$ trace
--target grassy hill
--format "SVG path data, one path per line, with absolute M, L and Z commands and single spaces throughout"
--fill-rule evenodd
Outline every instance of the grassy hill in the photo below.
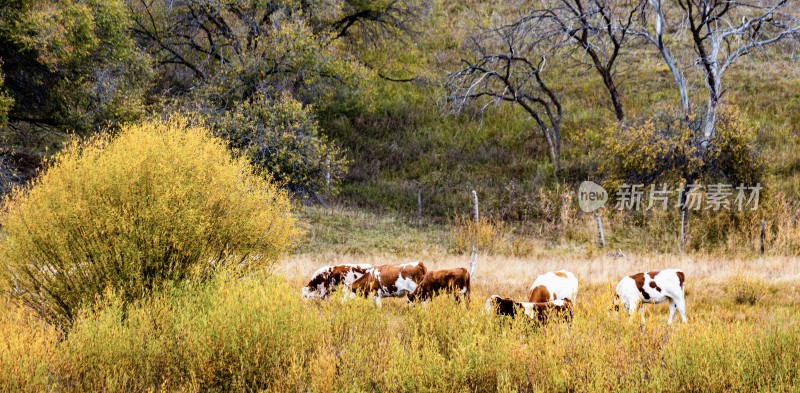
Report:
M 469 53 L 460 45 L 485 15 L 505 10 L 471 3 L 467 6 L 443 5 L 435 9 L 431 19 L 413 47 L 418 81 L 404 83 L 381 81 L 374 87 L 377 97 L 371 110 L 351 110 L 334 106 L 336 115 L 322 118 L 327 132 L 348 150 L 352 164 L 337 202 L 343 205 L 412 218 L 416 215 L 418 186 L 422 195 L 423 215 L 427 221 L 452 224 L 470 213 L 470 189 L 478 192 L 486 218 L 510 222 L 524 232 L 549 234 L 544 238 L 555 241 L 564 237 L 564 231 L 554 231 L 564 214 L 582 218 L 574 194 L 580 181 L 591 180 L 601 183 L 609 177 L 603 166 L 611 159 L 604 146 L 616 124 L 612 108 L 600 78 L 578 54 L 568 61 L 550 64 L 544 75 L 564 103 L 562 172 L 557 178 L 549 161 L 546 143 L 528 114 L 510 104 L 495 105 L 483 113 L 448 114 L 442 104 L 444 91 L 441 85 L 447 72 L 457 69 L 459 61 Z M 796 201 L 800 193 L 800 114 L 795 110 L 800 102 L 800 66 L 791 46 L 780 45 L 740 61 L 724 76 L 724 103 L 740 112 L 753 138 L 752 143 L 766 163 L 767 194 L 782 201 L 780 210 L 760 211 L 755 221 L 764 218 L 774 223 L 773 234 L 777 240 L 779 225 L 785 233 L 795 233 L 799 216 Z M 635 38 L 619 60 L 616 75 L 629 124 L 676 112 L 679 98 L 672 76 L 654 48 Z M 694 109 L 705 106 L 705 91 L 697 69 L 687 64 L 691 49 L 677 44 L 690 85 L 690 96 Z M 637 217 L 619 217 L 623 241 L 637 247 L 645 246 L 647 235 L 632 225 Z M 718 247 L 706 239 L 702 247 Z

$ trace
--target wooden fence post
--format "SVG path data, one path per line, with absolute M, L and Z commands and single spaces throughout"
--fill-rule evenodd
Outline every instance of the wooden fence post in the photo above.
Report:
M 760 241 L 760 255 L 763 257 L 765 253 L 765 220 L 763 219 L 761 220 Z
M 475 240 L 473 240 L 472 248 L 470 258 L 470 275 L 474 280 L 474 275 L 475 269 L 477 265 L 478 260 L 477 251 L 475 243 Z M 472 189 L 473 205 L 473 209 L 474 219 L 477 232 L 477 226 L 479 223 L 479 212 L 478 197 L 476 191 Z
M 330 159 L 329 157 L 326 161 L 326 166 L 325 179 L 328 195 L 330 195 L 331 189 L 331 164 Z
M 421 187 L 421 183 L 418 183 L 417 198 L 417 226 L 420 227 L 422 222 L 422 208 Z
M 688 210 L 682 205 L 681 212 L 680 237 L 680 242 L 679 246 L 680 248 L 680 252 L 684 251 L 686 235 L 686 230 L 688 215 Z
M 478 198 L 477 194 L 475 190 L 472 190 L 473 204 L 473 213 L 475 224 L 479 224 L 479 211 Z
M 600 246 L 603 247 L 605 246 L 605 242 L 604 235 L 601 218 L 599 212 L 595 214 L 598 229 L 600 241 Z

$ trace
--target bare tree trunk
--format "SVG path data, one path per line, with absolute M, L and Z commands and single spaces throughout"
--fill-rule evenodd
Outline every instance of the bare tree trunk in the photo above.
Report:
M 613 80 L 611 70 L 603 68 L 596 67 L 601 75 L 604 83 L 610 96 L 611 101 L 614 109 L 616 118 L 618 122 L 622 122 L 624 119 L 624 112 L 622 103 L 616 86 Z
M 470 258 L 470 267 L 469 269 L 470 277 L 474 279 L 474 273 L 478 262 L 478 258 L 476 246 L 473 239 L 472 248 Z M 474 217 L 476 228 L 479 223 L 479 212 L 478 197 L 476 191 L 472 189 L 473 205 L 473 209 Z
M 681 206 L 681 218 L 679 243 L 679 248 L 681 252 L 684 252 L 688 223 L 688 211 L 685 206 Z
M 560 147 L 556 143 L 555 137 L 549 131 L 546 127 L 540 125 L 540 128 L 546 140 L 548 147 L 549 154 L 554 168 L 556 175 L 560 172 Z
M 671 55 L 671 54 L 662 43 L 659 49 L 672 74 L 680 93 L 681 101 L 681 107 L 684 113 L 688 114 L 690 110 L 690 105 L 686 83 L 683 75 Z
M 422 223 L 422 204 L 421 189 L 421 185 L 422 184 L 418 183 L 417 198 L 417 226 L 420 227 Z
M 722 93 L 722 75 L 739 57 L 748 55 L 756 48 L 761 48 L 789 37 L 795 36 L 800 29 L 800 19 L 795 14 L 796 4 L 787 0 L 765 1 L 735 1 L 677 0 L 677 4 L 683 11 L 684 19 L 683 24 L 691 35 L 692 45 L 697 57 L 695 62 L 702 71 L 709 98 L 706 116 L 704 123 L 704 135 L 703 148 L 713 139 Z M 658 12 L 659 20 L 663 20 L 663 13 L 660 9 L 660 0 L 650 0 Z
M 595 216 L 598 230 L 599 234 L 599 238 L 600 246 L 603 247 L 605 246 L 605 241 L 602 223 L 602 221 L 599 213 L 596 213 Z
M 680 93 L 681 99 L 681 105 L 685 114 L 689 114 L 690 106 L 685 79 L 664 42 L 663 36 L 666 22 L 661 5 L 661 0 L 649 0 L 655 12 L 656 20 L 655 32 L 657 36 L 653 37 L 648 33 L 641 33 L 657 47 L 672 74 Z
M 681 215 L 680 238 L 680 244 L 679 246 L 682 253 L 685 249 L 685 244 L 687 239 L 689 224 L 689 212 L 686 205 L 687 197 L 687 193 L 690 189 L 690 185 L 694 181 L 688 178 L 681 194 L 680 201 Z
M 717 111 L 719 102 L 718 99 L 710 98 L 708 104 L 706 116 L 704 124 L 704 137 L 705 139 L 704 144 L 710 142 L 714 135 L 714 131 L 717 117 Z
M 703 146 L 706 146 L 714 136 L 714 132 L 717 119 L 719 105 L 720 101 L 721 75 L 715 64 L 707 68 L 707 76 L 706 81 L 709 95 L 708 104 L 704 125 L 704 139 Z M 719 50 L 715 48 L 714 51 Z

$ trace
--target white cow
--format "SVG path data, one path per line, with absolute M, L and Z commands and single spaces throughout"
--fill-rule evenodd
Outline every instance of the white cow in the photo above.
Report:
M 614 307 L 618 309 L 617 301 L 623 305 L 631 318 L 639 305 L 642 302 L 641 312 L 643 325 L 645 322 L 645 316 L 643 303 L 650 303 L 657 304 L 668 300 L 670 311 L 668 325 L 672 322 L 676 309 L 681 314 L 682 323 L 686 323 L 684 289 L 684 273 L 677 269 L 666 269 L 666 270 L 643 273 L 638 273 L 622 278 L 616 288 L 616 295 L 618 299 L 614 301 Z
M 563 270 L 555 272 L 549 272 L 538 276 L 528 291 L 528 301 L 538 303 L 566 299 L 570 300 L 574 305 L 578 290 L 578 281 L 573 273 Z

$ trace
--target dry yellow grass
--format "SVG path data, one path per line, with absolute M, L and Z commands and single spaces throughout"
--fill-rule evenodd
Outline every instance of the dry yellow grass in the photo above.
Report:
M 274 275 L 237 278 L 224 275 L 205 285 L 179 287 L 126 307 L 113 299 L 80 317 L 65 340 L 59 341 L 58 334 L 13 306 L 0 302 L 0 372 L 0 390 L 165 391 L 388 391 L 415 392 L 466 391 L 791 391 L 799 385 L 800 314 L 796 258 L 770 258 L 760 261 L 727 261 L 708 257 L 643 256 L 620 259 L 605 257 L 592 259 L 563 256 L 529 259 L 482 256 L 473 286 L 473 300 L 467 309 L 446 297 L 438 297 L 428 304 L 408 307 L 403 299 L 387 299 L 381 309 L 363 298 L 342 302 L 338 296 L 322 302 L 302 302 L 299 289 L 312 271 L 322 264 L 351 262 L 400 263 L 410 258 L 382 255 L 350 255 L 330 254 L 289 256 L 273 267 Z M 520 319 L 513 321 L 483 314 L 483 301 L 491 292 L 521 298 L 537 273 L 558 268 L 573 270 L 582 281 L 572 326 L 558 324 L 537 328 Z M 677 265 L 687 271 L 688 323 L 666 327 L 666 305 L 647 307 L 648 324 L 644 327 L 609 313 L 612 284 L 620 274 Z M 755 304 L 738 304 L 735 293 L 726 292 L 724 281 L 761 276 L 758 290 L 768 289 Z M 467 258 L 441 255 L 425 260 L 432 269 L 466 265 Z

